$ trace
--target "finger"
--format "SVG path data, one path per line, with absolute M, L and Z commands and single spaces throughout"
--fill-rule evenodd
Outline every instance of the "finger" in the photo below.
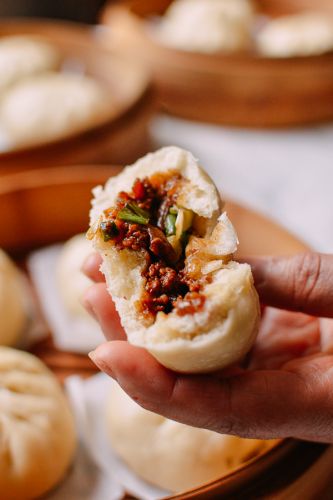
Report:
M 261 299 L 265 304 L 284 309 L 293 310 L 317 316 L 333 317 L 333 256 L 309 252 L 289 257 L 276 258 L 278 257 L 248 258 L 247 262 L 251 265 L 257 290 Z
M 121 339 L 125 339 L 126 337 L 125 333 L 121 325 L 119 316 L 114 304 L 107 290 L 105 283 L 99 283 L 91 286 L 84 294 L 82 300 L 83 304 L 87 310 L 99 323 L 106 338 L 110 340 Z
M 93 253 L 87 257 L 84 262 L 81 268 L 82 272 L 89 278 L 93 281 L 96 282 L 104 282 L 105 280 L 104 276 L 100 270 L 100 267 L 102 263 L 102 259 L 100 255 L 97 253 Z
M 263 315 L 259 333 L 255 344 L 251 352 L 249 367 L 251 369 L 278 369 L 288 361 L 292 359 L 307 356 L 313 353 L 320 352 L 321 348 L 320 343 L 320 331 L 318 318 L 298 313 L 276 309 L 268 307 Z
M 100 369 L 115 378 L 124 390 L 142 407 L 188 425 L 205 428 L 222 433 L 239 435 L 243 437 L 266 439 L 280 437 L 298 436 L 313 425 L 312 414 L 308 409 L 309 401 L 302 379 L 292 371 L 272 371 L 250 372 L 221 380 L 209 375 L 179 375 L 164 368 L 145 350 L 131 345 L 126 342 L 111 342 L 100 345 L 91 355 L 93 360 Z

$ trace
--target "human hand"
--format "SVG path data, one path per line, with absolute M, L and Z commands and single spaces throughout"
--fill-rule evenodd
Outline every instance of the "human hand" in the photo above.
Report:
M 259 258 L 246 260 L 252 265 L 256 286 L 262 302 L 266 305 L 300 312 L 291 312 L 267 307 L 264 312 L 260 330 L 255 346 L 243 365 L 224 372 L 206 375 L 185 375 L 174 373 L 160 365 L 146 350 L 128 344 L 102 276 L 98 270 L 100 262 L 98 255 L 90 256 L 83 269 L 96 283 L 85 293 L 84 302 L 87 308 L 100 323 L 108 342 L 100 345 L 90 356 L 100 369 L 115 379 L 132 398 L 145 408 L 189 425 L 206 428 L 218 432 L 250 438 L 274 438 L 295 437 L 314 441 L 333 442 L 333 320 L 318 320 L 320 316 L 333 318 L 333 256 L 309 253 L 287 258 Z

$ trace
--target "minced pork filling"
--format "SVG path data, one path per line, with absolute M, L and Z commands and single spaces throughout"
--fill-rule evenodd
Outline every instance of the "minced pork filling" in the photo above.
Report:
M 138 309 L 144 316 L 155 317 L 159 311 L 169 314 L 174 308 L 179 315 L 192 314 L 202 309 L 205 301 L 205 297 L 202 292 L 202 284 L 199 280 L 195 280 L 187 275 L 185 265 L 185 249 L 190 235 L 195 233 L 192 224 L 194 213 L 177 205 L 177 195 L 184 180 L 182 176 L 173 171 L 166 174 L 155 174 L 148 178 L 136 179 L 130 192 L 123 191 L 118 194 L 115 206 L 104 211 L 103 215 L 99 223 L 98 231 L 103 240 L 113 245 L 120 251 L 124 249 L 143 252 L 146 264 L 142 273 L 145 280 L 145 290 L 137 304 Z

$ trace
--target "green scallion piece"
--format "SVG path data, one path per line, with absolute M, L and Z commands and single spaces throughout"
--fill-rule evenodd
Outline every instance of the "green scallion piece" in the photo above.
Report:
M 100 224 L 100 228 L 103 235 L 104 242 L 107 242 L 115 237 L 119 235 L 119 230 L 117 226 L 113 220 L 108 220 L 110 221 L 102 221 Z
M 147 225 L 149 223 L 150 215 L 147 211 L 142 209 L 136 204 L 132 202 L 128 202 L 122 210 L 119 211 L 117 218 L 125 221 L 143 225 Z
M 169 213 L 173 215 L 177 215 L 178 211 L 178 210 L 177 208 L 173 206 L 173 208 L 172 206 L 169 210 Z
M 165 221 L 165 232 L 166 236 L 171 236 L 176 234 L 176 229 L 175 225 L 176 221 L 176 215 L 174 214 L 169 213 L 166 218 Z
M 126 204 L 126 207 L 133 211 L 135 214 L 141 217 L 150 219 L 150 214 L 148 211 L 141 208 L 134 202 L 130 202 Z

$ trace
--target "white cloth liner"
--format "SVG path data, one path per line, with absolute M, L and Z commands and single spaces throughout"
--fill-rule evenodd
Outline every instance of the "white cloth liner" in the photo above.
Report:
M 69 377 L 64 384 L 75 416 L 79 439 L 79 447 L 73 467 L 67 477 L 59 487 L 47 496 L 47 500 L 79 499 L 84 500 L 121 500 L 126 492 L 141 500 L 157 500 L 165 497 L 168 493 L 153 486 L 142 480 L 131 471 L 112 450 L 112 445 L 107 434 L 105 414 L 108 395 L 114 382 L 104 374 L 98 374 L 88 379 L 83 379 L 78 376 Z
M 63 302 L 57 286 L 56 275 L 56 267 L 62 245 L 54 245 L 34 252 L 30 255 L 27 262 L 28 268 L 40 302 L 42 310 L 53 334 L 53 339 L 56 347 L 62 350 L 78 353 L 85 354 L 94 349 L 99 344 L 105 340 L 99 326 L 95 320 L 87 316 L 79 317 L 68 312 Z

